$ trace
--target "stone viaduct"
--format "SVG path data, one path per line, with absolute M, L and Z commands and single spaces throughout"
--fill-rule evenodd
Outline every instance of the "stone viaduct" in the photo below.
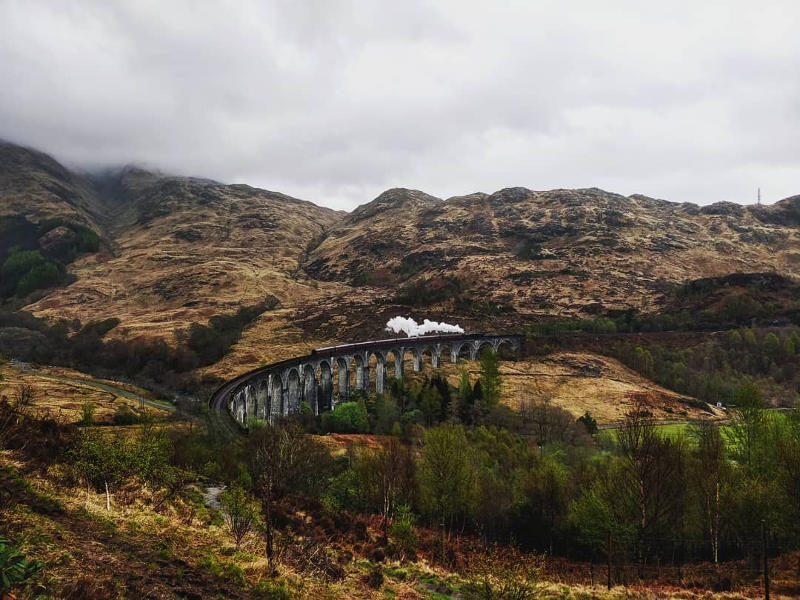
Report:
M 519 350 L 523 335 L 448 334 L 369 341 L 315 349 L 309 355 L 290 359 L 262 367 L 238 376 L 222 386 L 214 393 L 209 402 L 211 409 L 228 412 L 244 428 L 252 417 L 273 422 L 279 417 L 300 412 L 302 402 L 307 402 L 314 414 L 332 410 L 336 401 L 335 388 L 339 399 L 347 398 L 353 385 L 357 389 L 383 393 L 390 369 L 398 380 L 403 376 L 404 364 L 409 356 L 415 372 L 421 371 L 424 360 L 429 360 L 432 368 L 439 369 L 443 355 L 455 364 L 461 357 L 476 360 L 485 347 L 497 351 L 506 344 L 511 350 Z

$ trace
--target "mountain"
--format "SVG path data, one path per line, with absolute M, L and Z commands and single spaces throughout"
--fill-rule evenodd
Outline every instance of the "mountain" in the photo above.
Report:
M 443 199 L 410 189 L 392 189 L 347 214 L 262 189 L 193 178 L 175 177 L 132 166 L 93 174 L 75 174 L 41 152 L 6 144 L 0 145 L 0 215 L 20 214 L 35 222 L 58 215 L 93 227 L 107 242 L 99 252 L 82 254 L 68 267 L 77 279 L 68 286 L 53 289 L 29 306 L 34 313 L 53 318 L 89 320 L 117 316 L 122 324 L 111 333 L 170 337 L 190 325 L 275 296 L 282 307 L 260 317 L 246 332 L 229 363 L 220 363 L 219 370 L 234 369 L 326 341 L 381 334 L 385 317 L 397 314 L 452 319 L 475 329 L 519 328 L 535 315 L 589 316 L 627 309 L 657 311 L 677 285 L 700 278 L 720 277 L 732 273 L 776 273 L 793 278 L 800 274 L 800 195 L 769 206 L 744 206 L 724 202 L 705 206 L 669 202 L 641 195 L 625 196 L 597 189 L 537 191 L 515 188 Z
M 0 471 L 0 533 L 34 563 L 18 562 L 37 577 L 18 589 L 20 597 L 115 598 L 141 590 L 157 598 L 350 597 L 458 597 L 496 588 L 571 594 L 562 581 L 585 574 L 579 593 L 598 592 L 590 559 L 602 554 L 613 530 L 617 561 L 639 554 L 643 562 L 678 552 L 693 587 L 754 591 L 760 579 L 737 574 L 760 538 L 753 506 L 771 518 L 773 552 L 796 549 L 794 498 L 799 451 L 788 413 L 772 413 L 749 447 L 723 433 L 714 438 L 698 421 L 737 419 L 721 405 L 793 407 L 800 387 L 800 196 L 769 206 L 675 204 L 639 195 L 626 197 L 596 189 L 536 191 L 520 188 L 441 199 L 416 190 L 392 189 L 347 214 L 262 189 L 170 175 L 134 166 L 94 173 L 74 173 L 42 153 L 6 144 L 0 147 L 0 355 L 0 380 L 0 428 L 4 441 Z M 259 365 L 307 353 L 313 347 L 386 335 L 383 324 L 397 314 L 459 323 L 472 332 L 526 329 L 527 341 L 518 355 L 452 364 L 445 356 L 434 380 L 430 359 L 414 374 L 407 352 L 404 376 L 385 397 L 337 395 L 338 410 L 318 418 L 305 409 L 294 423 L 305 429 L 252 427 L 241 437 L 226 419 L 190 418 L 222 381 Z M 263 498 L 247 481 L 247 459 L 275 439 L 306 475 L 282 481 L 280 498 Z M 265 560 L 263 534 L 214 526 L 219 501 L 227 511 L 265 504 L 281 551 Z M 426 513 L 427 499 L 441 497 L 441 478 L 425 476 L 443 460 L 458 467 L 444 473 L 446 487 L 459 488 L 452 546 L 444 547 L 440 518 Z M 723 482 L 721 564 L 709 570 L 703 502 L 714 476 Z M 773 589 L 782 598 L 796 592 L 797 552 L 772 561 Z M 384 494 L 373 494 L 376 472 L 401 493 L 387 539 Z M 640 432 L 647 431 L 648 471 L 623 476 Z M 700 454 L 693 437 L 729 443 Z M 272 471 L 264 461 L 249 468 L 254 477 Z M 688 543 L 677 546 L 675 522 Z M 668 427 L 649 432 L 651 419 Z M 640 526 L 647 505 L 647 529 Z
M 788 199 L 768 207 L 719 203 L 701 207 L 690 203 L 678 204 L 639 195 L 627 197 L 597 189 L 537 191 L 514 187 L 491 194 L 478 194 L 441 200 L 416 191 L 393 189 L 354 211 L 330 231 L 323 242 L 310 253 L 305 270 L 312 276 L 323 281 L 340 281 L 363 289 L 361 298 L 397 297 L 408 298 L 402 291 L 443 289 L 444 303 L 469 315 L 471 305 L 481 312 L 491 302 L 495 312 L 510 315 L 547 314 L 588 315 L 629 308 L 656 310 L 670 287 L 688 280 L 737 272 L 775 272 L 795 276 L 800 272 L 800 232 L 796 218 L 800 198 Z
M 342 219 L 341 213 L 280 194 L 241 185 L 225 185 L 207 180 L 167 176 L 133 167 L 88 176 L 70 172 L 46 154 L 6 144 L 0 147 L 0 215 L 21 215 L 36 224 L 55 216 L 88 225 L 109 242 L 100 252 L 83 254 L 68 268 L 78 279 L 66 287 L 56 288 L 28 308 L 37 314 L 56 318 L 90 320 L 114 316 L 122 320 L 121 333 L 168 336 L 192 322 L 205 321 L 211 316 L 236 310 L 241 305 L 254 304 L 271 295 L 290 306 L 309 294 L 300 267 L 309 244 Z
M 80 175 L 71 172 L 51 157 L 38 151 L 11 144 L 0 140 L 0 215 L 22 215 L 36 222 L 53 217 L 64 217 L 98 229 L 104 224 L 102 220 L 102 203 L 94 187 Z

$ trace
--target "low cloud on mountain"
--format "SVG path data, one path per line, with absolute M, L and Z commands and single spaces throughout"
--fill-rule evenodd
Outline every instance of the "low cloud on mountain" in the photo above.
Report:
M 800 94 L 800 38 L 795 34 L 800 11 L 793 1 L 705 3 L 557 3 L 373 2 L 327 1 L 307 3 L 84 2 L 79 5 L 9 1 L 0 3 L 0 138 L 47 149 L 72 166 L 93 168 L 136 162 L 172 172 L 256 185 L 347 210 L 394 186 L 424 189 L 440 197 L 518 185 L 536 189 L 596 187 L 703 204 L 723 200 L 753 203 L 760 185 L 768 203 L 797 193 L 800 115 L 796 100 Z

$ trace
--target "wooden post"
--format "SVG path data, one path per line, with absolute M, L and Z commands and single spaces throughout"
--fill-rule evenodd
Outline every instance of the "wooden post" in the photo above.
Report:
M 761 525 L 762 551 L 763 563 L 764 596 L 765 600 L 770 600 L 769 579 L 769 574 L 767 550 L 767 539 L 765 522 L 762 518 Z
M 612 546 L 612 536 L 610 528 L 607 535 L 607 589 L 611 590 L 612 580 L 611 572 L 612 566 L 612 560 L 611 556 Z

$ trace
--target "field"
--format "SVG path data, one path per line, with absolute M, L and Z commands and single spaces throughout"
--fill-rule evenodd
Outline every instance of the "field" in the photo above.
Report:
M 684 437 L 687 441 L 691 442 L 692 440 L 689 429 L 691 425 L 688 423 L 671 423 L 657 426 L 658 431 L 664 436 L 672 438 Z M 769 411 L 769 421 L 774 424 L 779 425 L 786 425 L 786 419 L 785 412 L 778 410 Z M 724 437 L 729 445 L 736 444 L 736 440 L 732 435 L 732 429 L 730 425 L 722 424 L 720 427 Z
M 65 368 L 48 367 L 33 369 L 27 366 L 23 367 L 14 363 L 8 363 L 0 367 L 0 394 L 12 400 L 17 398 L 22 390 L 31 395 L 30 401 L 36 408 L 51 412 L 61 419 L 71 422 L 81 421 L 84 403 L 91 403 L 94 407 L 94 421 L 110 423 L 115 412 L 123 405 L 135 413 L 151 413 L 155 416 L 165 416 L 175 409 L 171 405 L 157 400 L 147 391 L 125 383 L 100 379 Z

